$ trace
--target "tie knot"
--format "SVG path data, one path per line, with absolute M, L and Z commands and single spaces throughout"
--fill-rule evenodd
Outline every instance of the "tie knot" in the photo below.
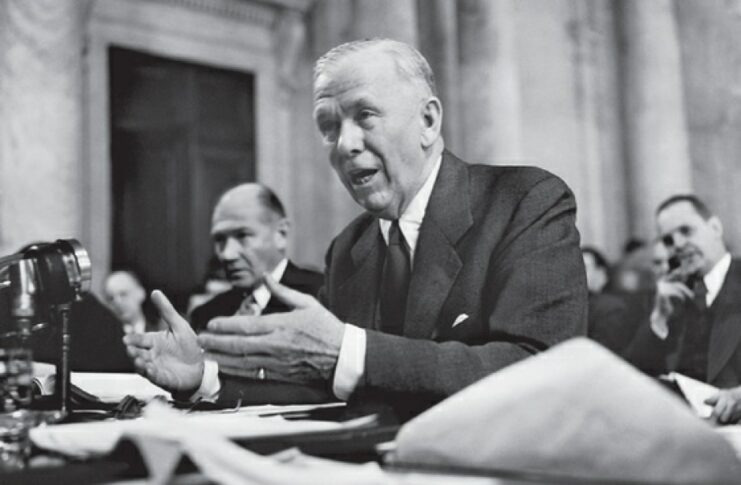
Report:
M 694 294 L 694 298 L 693 299 L 699 307 L 703 308 L 703 307 L 707 306 L 706 300 L 706 296 L 708 291 L 703 278 L 698 278 L 692 287 L 692 290 Z
M 261 314 L 261 309 L 259 305 L 256 301 L 253 294 L 249 294 L 242 302 L 235 315 L 242 315 L 253 316 Z
M 402 245 L 403 241 L 403 236 L 400 228 L 398 218 L 397 220 L 393 220 L 389 230 L 388 245 Z

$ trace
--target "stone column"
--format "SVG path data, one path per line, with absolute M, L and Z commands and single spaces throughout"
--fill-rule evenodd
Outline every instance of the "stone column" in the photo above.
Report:
M 673 0 L 626 0 L 616 3 L 619 15 L 623 50 L 624 121 L 629 187 L 628 198 L 632 233 L 636 236 L 649 237 L 654 234 L 654 211 L 661 201 L 672 194 L 691 191 L 692 180 L 679 44 Z
M 439 96 L 443 104 L 443 133 L 446 146 L 458 154 L 462 143 L 462 136 L 460 122 L 460 83 L 458 57 L 457 9 L 455 0 L 419 0 L 420 49 L 430 64 L 435 76 Z
M 414 46 L 418 46 L 417 17 L 417 4 L 415 0 L 354 0 L 353 19 L 352 31 L 356 39 L 378 37 L 386 37 L 402 41 Z
M 83 230 L 82 205 L 82 121 L 83 113 L 82 90 L 82 61 L 85 25 L 89 2 L 73 0 L 5 0 L 0 3 L 0 252 L 6 254 L 31 241 L 73 237 L 80 238 Z
M 521 157 L 521 116 L 520 89 L 516 43 L 516 16 L 515 5 L 512 0 L 461 0 L 458 4 L 458 30 L 460 34 L 460 76 L 462 112 L 461 117 L 461 130 L 463 137 L 464 156 L 469 162 L 494 163 L 499 160 Z

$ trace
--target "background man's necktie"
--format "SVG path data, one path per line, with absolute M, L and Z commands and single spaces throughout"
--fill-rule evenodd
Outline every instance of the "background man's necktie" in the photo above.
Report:
M 260 315 L 261 311 L 260 307 L 255 300 L 253 295 L 251 294 L 243 299 L 243 300 L 235 315 L 246 315 L 251 316 Z
M 707 309 L 707 299 L 706 301 L 708 291 L 703 279 L 699 277 L 692 287 L 693 294 L 694 292 L 693 300 L 696 305 L 698 309 L 703 310 Z
M 398 335 L 402 334 L 411 270 L 410 255 L 399 226 L 398 220 L 394 220 L 390 227 L 380 293 L 381 331 Z

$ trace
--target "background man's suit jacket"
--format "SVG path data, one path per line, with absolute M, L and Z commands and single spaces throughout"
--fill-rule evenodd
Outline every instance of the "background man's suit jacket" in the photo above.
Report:
M 306 386 L 272 381 L 264 382 L 220 373 L 221 386 L 218 403 L 229 406 L 239 400 L 244 404 L 316 403 L 335 400 L 329 385 Z M 191 315 L 191 324 L 197 333 L 205 330 L 207 324 L 213 317 L 234 315 L 244 298 L 243 290 L 233 289 L 215 297 L 199 307 L 195 308 Z M 315 296 L 322 283 L 323 277 L 321 273 L 297 267 L 289 261 L 280 283 L 286 286 Z M 288 311 L 288 306 L 272 297 L 263 310 L 263 314 Z
M 708 351 L 707 382 L 719 387 L 733 387 L 741 385 L 741 297 L 741 260 L 733 259 L 722 287 L 710 308 L 712 323 Z M 675 370 L 685 324 L 681 310 L 668 323 L 670 331 L 666 340 L 659 339 L 650 328 L 650 310 L 646 311 L 646 316 L 644 322 L 626 354 L 629 361 L 649 374 L 654 375 Z
M 235 288 L 218 295 L 192 311 L 190 321 L 196 333 L 205 330 L 208 323 L 211 319 L 220 316 L 233 316 L 239 308 L 245 296 L 243 290 Z M 322 273 L 298 267 L 289 261 L 280 283 L 293 289 L 316 296 L 323 280 Z M 288 311 L 289 309 L 285 304 L 275 298 L 271 298 L 262 313 L 267 314 Z
M 327 255 L 327 269 L 321 299 L 342 320 L 368 329 L 366 363 L 363 389 L 403 401 L 415 398 L 426 406 L 499 369 L 569 338 L 586 332 L 587 292 L 578 231 L 575 227 L 575 201 L 572 193 L 559 178 L 541 169 L 521 167 L 498 167 L 468 164 L 445 152 L 421 227 L 413 263 L 403 337 L 378 332 L 377 293 L 385 248 L 376 217 L 369 214 L 360 215 L 333 241 Z

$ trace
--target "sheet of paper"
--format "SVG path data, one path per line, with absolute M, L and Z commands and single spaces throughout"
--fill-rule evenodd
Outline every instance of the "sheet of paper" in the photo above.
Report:
M 99 422 L 77 423 L 36 427 L 31 430 L 31 438 L 38 447 L 77 457 L 84 457 L 109 453 L 124 435 L 137 434 L 153 434 L 166 438 L 177 435 L 180 431 L 179 427 L 198 429 L 206 429 L 211 435 L 232 439 L 282 435 L 298 433 L 328 431 L 365 426 L 373 422 L 374 417 L 365 417 L 343 423 L 311 420 L 287 420 L 279 416 L 262 417 L 237 413 L 223 413 L 219 414 L 205 413 L 183 414 L 167 408 L 167 416 L 173 414 L 178 416 L 178 428 L 166 425 L 168 421 L 151 412 L 147 412 L 148 417 L 132 420 L 114 420 Z M 165 406 L 154 401 L 145 408 Z
M 119 402 L 127 395 L 131 395 L 139 399 L 146 401 L 158 396 L 170 399 L 170 393 L 155 385 L 140 375 L 132 373 L 105 373 L 71 372 L 71 382 L 85 391 L 98 397 L 104 402 Z
M 694 411 L 699 417 L 704 419 L 709 418 L 712 414 L 712 407 L 704 403 L 705 400 L 718 392 L 718 388 L 711 385 L 675 372 L 671 372 L 668 377 L 675 381 Z
M 729 442 L 735 451 L 737 456 L 741 459 L 741 425 L 730 425 L 726 426 L 719 426 L 714 429 Z

